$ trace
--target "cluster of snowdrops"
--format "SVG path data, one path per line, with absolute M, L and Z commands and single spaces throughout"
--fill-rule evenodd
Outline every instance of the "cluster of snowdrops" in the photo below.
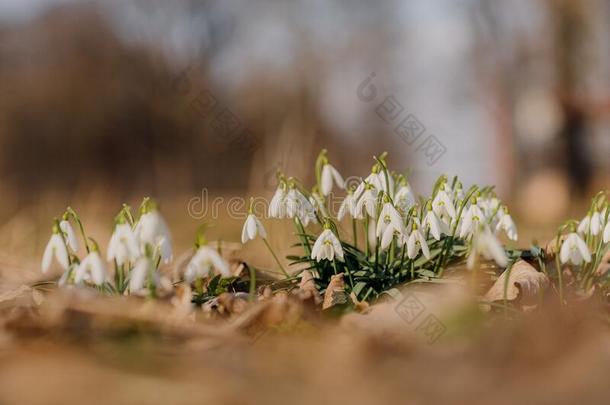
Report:
M 263 222 L 251 203 L 242 233 L 242 243 L 261 238 L 273 257 L 283 280 L 288 283 L 297 282 L 302 271 L 309 270 L 320 292 L 324 292 L 333 276 L 344 275 L 349 293 L 361 300 L 371 300 L 396 285 L 410 281 L 440 278 L 449 264 L 465 260 L 469 269 L 476 269 L 481 259 L 493 261 L 501 268 L 506 268 L 519 257 L 520 252 L 505 249 L 499 239 L 502 235 L 513 241 L 517 240 L 517 228 L 506 207 L 495 194 L 493 187 L 470 186 L 466 191 L 457 177 L 442 176 L 437 180 L 429 197 L 416 196 L 406 176 L 388 169 L 385 154 L 376 157 L 370 173 L 348 189 L 339 171 L 330 163 L 327 152 L 323 149 L 315 163 L 316 184 L 310 189 L 294 178 L 278 173 L 278 186 L 265 213 L 268 218 L 289 220 L 295 228 L 295 246 L 301 254 L 287 256 L 291 268 L 286 268 L 271 247 Z M 42 270 L 47 273 L 55 261 L 63 270 L 58 286 L 91 286 L 107 293 L 155 296 L 156 288 L 165 281 L 161 269 L 173 261 L 171 233 L 154 200 L 145 198 L 136 214 L 125 204 L 116 217 L 112 236 L 103 255 L 98 243 L 88 236 L 78 214 L 71 208 L 54 220 L 52 235 L 43 255 Z M 609 210 L 604 195 L 595 197 L 590 213 L 580 222 L 569 222 L 562 226 L 557 240 L 560 244 L 559 260 L 578 269 L 580 274 L 591 274 L 610 240 Z M 204 226 L 197 234 L 192 257 L 177 279 L 170 282 L 170 286 L 180 282 L 195 286 L 194 292 L 200 294 L 209 288 L 210 280 L 229 279 L 236 277 L 223 255 L 207 243 Z M 345 195 L 336 216 L 331 211 L 330 196 L 337 190 Z M 207 290 L 207 297 L 215 295 Z

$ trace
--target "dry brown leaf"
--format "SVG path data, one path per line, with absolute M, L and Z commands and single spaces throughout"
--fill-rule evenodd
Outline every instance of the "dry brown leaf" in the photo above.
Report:
M 322 309 L 325 310 L 334 306 L 337 305 L 343 304 L 347 302 L 347 296 L 345 290 L 344 274 L 340 273 L 331 277 L 331 279 L 324 296 L 323 305 Z
M 602 276 L 606 274 L 610 269 L 610 251 L 607 251 L 603 257 L 599 265 L 596 270 L 596 275 L 598 276 Z
M 562 235 L 560 238 L 559 243 L 557 243 L 557 237 L 552 238 L 546 245 L 547 246 L 543 249 L 547 259 L 553 259 L 559 250 L 566 236 Z
M 527 262 L 520 260 L 514 264 L 510 270 L 505 270 L 484 297 L 487 302 L 494 302 L 506 300 L 511 301 L 518 301 L 522 308 L 525 309 L 536 305 L 539 298 L 539 294 L 545 290 L 549 284 L 548 276 L 538 271 Z M 505 283 L 507 275 L 510 272 L 508 283 Z M 505 295 L 505 286 L 506 288 L 506 298 Z
M 302 277 L 299 286 L 298 292 L 298 296 L 302 301 L 313 300 L 314 304 L 318 305 L 322 302 L 322 298 L 319 292 L 316 287 L 314 278 L 312 274 L 309 270 L 302 271 Z

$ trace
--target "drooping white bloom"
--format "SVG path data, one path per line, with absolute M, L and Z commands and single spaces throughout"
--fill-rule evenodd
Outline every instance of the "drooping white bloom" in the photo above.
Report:
M 597 236 L 602 230 L 604 226 L 604 219 L 601 213 L 597 211 L 596 211 L 592 214 L 591 219 L 591 234 L 595 236 Z
M 456 217 L 456 213 L 454 205 L 452 200 L 448 193 L 444 189 L 440 189 L 437 193 L 432 203 L 432 208 L 435 213 L 440 217 L 445 216 L 449 216 L 453 221 Z
M 311 255 L 312 258 L 319 262 L 325 259 L 331 261 L 335 259 L 335 258 L 340 261 L 344 261 L 344 253 L 340 242 L 333 232 L 329 229 L 325 229 L 320 235 L 314 244 Z
M 485 219 L 491 223 L 492 228 L 497 225 L 494 221 L 498 215 L 497 215 L 500 211 L 500 200 L 495 197 L 490 198 L 478 198 L 477 204 L 481 209 L 484 215 Z
M 140 255 L 140 249 L 137 237 L 129 224 L 125 223 L 123 224 L 117 224 L 108 245 L 107 258 L 108 261 L 115 261 L 120 266 L 128 262 L 135 262 Z
M 129 284 L 129 288 L 130 292 L 134 293 L 139 291 L 146 287 L 147 282 L 151 281 L 155 286 L 158 280 L 155 274 L 149 281 L 149 277 L 151 276 L 150 272 L 153 267 L 152 261 L 146 257 L 141 257 L 137 260 L 133 269 L 130 274 Z
M 436 241 L 440 240 L 442 234 L 448 234 L 449 230 L 447 224 L 439 218 L 433 210 L 429 210 L 424 218 L 423 225 L 428 228 L 430 232 Z
M 604 229 L 603 238 L 603 242 L 606 243 L 610 242 L 610 222 L 607 223 Z
M 401 231 L 403 227 L 403 221 L 401 216 L 391 203 L 388 202 L 383 205 L 377 224 L 376 237 L 381 238 L 385 232 L 387 228 L 391 228 L 396 231 Z
M 381 250 L 386 250 L 390 245 L 394 239 L 401 240 L 403 239 L 404 235 L 402 230 L 398 230 L 391 226 L 387 227 L 382 236 L 380 246 Z
M 328 196 L 332 190 L 333 182 L 341 189 L 345 188 L 344 180 L 338 171 L 331 165 L 327 163 L 323 166 L 321 177 L 321 191 L 324 196 Z
M 402 185 L 397 191 L 394 198 L 394 202 L 396 206 L 396 208 L 404 212 L 408 211 L 416 202 L 415 196 L 409 185 Z
M 207 246 L 201 246 L 197 251 L 189 263 L 185 272 L 185 280 L 189 283 L 198 278 L 206 277 L 212 270 L 224 277 L 230 277 L 231 274 L 228 263 L 223 259 L 217 251 Z
M 135 234 L 141 245 L 141 251 L 144 253 L 146 245 L 150 245 L 154 249 L 158 249 L 162 259 L 165 263 L 169 263 L 172 258 L 172 241 L 168 226 L 162 216 L 156 209 L 142 215 L 138 223 L 135 228 Z
M 75 283 L 80 284 L 83 282 L 89 282 L 99 286 L 105 282 L 107 277 L 106 267 L 98 251 L 91 251 L 80 264 L 77 268 L 75 274 Z
M 500 230 L 504 230 L 507 236 L 510 240 L 514 241 L 518 240 L 518 234 L 516 226 L 511 216 L 504 210 L 501 214 L 500 219 L 496 227 L 496 232 L 499 232 Z
M 465 238 L 468 236 L 472 235 L 475 230 L 482 222 L 484 218 L 484 214 L 476 203 L 470 205 L 463 218 L 460 233 L 460 238 Z
M 256 236 L 260 236 L 261 238 L 266 239 L 267 235 L 266 231 L 261 222 L 254 214 L 249 214 L 244 224 L 242 231 L 242 243 L 244 244 L 250 240 L 255 240 Z
M 467 262 L 467 267 L 472 270 L 476 265 L 479 256 L 483 256 L 486 260 L 494 260 L 499 267 L 504 268 L 508 265 L 508 257 L 503 247 L 487 226 L 481 227 L 480 225 L 474 230 L 471 250 Z
M 284 185 L 280 185 L 275 192 L 270 202 L 268 210 L 268 214 L 270 218 L 282 219 L 286 217 L 287 213 L 285 201 L 286 199 L 287 193 Z
M 50 268 L 53 258 L 57 259 L 56 260 L 64 270 L 68 270 L 69 266 L 69 255 L 66 246 L 62 237 L 58 234 L 54 233 L 51 237 L 45 249 L 42 260 L 42 272 L 46 274 Z
M 406 247 L 407 245 L 407 255 L 410 259 L 414 259 L 421 249 L 423 256 L 430 260 L 430 253 L 428 245 L 423 234 L 418 227 L 414 226 L 412 231 L 407 240 Z
M 315 213 L 315 207 L 311 203 L 297 188 L 293 187 L 288 192 L 285 199 L 286 211 L 288 217 L 290 218 L 299 217 L 301 220 L 305 217 L 310 217 L 312 213 Z
M 348 212 L 352 217 L 354 217 L 356 202 L 354 193 L 348 192 L 347 196 L 343 200 L 338 211 L 337 217 L 340 222 L 345 216 Z
M 583 239 L 576 233 L 571 233 L 566 238 L 562 245 L 560 252 L 560 259 L 563 264 L 569 263 L 570 262 L 575 265 L 579 265 L 583 263 L 583 261 L 588 264 L 591 260 L 591 255 L 587 246 Z
M 355 208 L 355 218 L 359 219 L 363 219 L 365 213 L 371 217 L 376 219 L 377 209 L 377 204 L 378 190 L 375 188 L 370 186 L 365 189 L 360 198 L 357 202 Z
M 66 241 L 68 245 L 74 252 L 78 252 L 79 246 L 78 239 L 74 230 L 71 224 L 68 220 L 62 220 L 59 224 L 60 229 L 64 234 L 66 238 Z

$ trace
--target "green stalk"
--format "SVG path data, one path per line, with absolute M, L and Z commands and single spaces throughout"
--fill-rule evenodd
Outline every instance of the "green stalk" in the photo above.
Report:
M 290 277 L 284 268 L 279 259 L 276 255 L 271 246 L 266 238 L 262 238 L 264 242 L 271 254 L 275 260 L 280 269 L 286 278 L 288 278 Z

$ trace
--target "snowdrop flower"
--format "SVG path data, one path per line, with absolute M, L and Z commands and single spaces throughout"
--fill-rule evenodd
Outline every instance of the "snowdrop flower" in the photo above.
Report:
M 377 210 L 377 204 L 378 190 L 371 185 L 367 185 L 359 200 L 357 202 L 355 208 L 355 217 L 358 219 L 363 219 L 365 212 L 372 218 L 376 218 Z
M 430 260 L 430 253 L 429 248 L 424 236 L 417 225 L 414 222 L 413 228 L 407 240 L 406 247 L 407 245 L 407 255 L 410 259 L 414 259 L 421 249 L 423 256 Z
M 42 272 L 45 273 L 49 270 L 54 257 L 56 260 L 64 270 L 68 270 L 70 265 L 69 254 L 63 238 L 59 233 L 59 229 L 55 227 L 54 232 L 49 241 L 45 249 L 42 260 Z
M 314 244 L 311 255 L 312 258 L 319 262 L 325 259 L 331 261 L 337 259 L 340 261 L 344 261 L 344 253 L 340 242 L 331 229 L 325 229 L 320 235 Z
M 131 272 L 129 282 L 129 288 L 130 292 L 135 293 L 145 288 L 148 281 L 150 281 L 155 285 L 157 284 L 157 278 L 155 274 L 150 280 L 149 279 L 150 272 L 153 267 L 153 265 L 149 258 L 145 257 L 140 257 L 136 262 L 135 266 Z
M 332 190 L 333 182 L 341 189 L 345 189 L 344 181 L 342 177 L 338 171 L 330 164 L 326 163 L 323 167 L 321 177 L 321 190 L 323 196 L 328 196 Z
M 353 218 L 355 214 L 356 199 L 353 192 L 349 191 L 347 195 L 342 202 L 338 211 L 337 217 L 340 222 L 345 216 L 348 212 Z
M 496 227 L 496 232 L 499 232 L 500 230 L 504 230 L 507 236 L 510 240 L 514 241 L 518 240 L 518 234 L 516 226 L 512 218 L 508 213 L 507 207 L 504 207 L 502 211 L 500 219 Z
M 475 201 L 469 207 L 464 216 L 460 232 L 460 238 L 465 238 L 470 235 L 472 235 L 475 230 L 482 222 L 484 218 L 484 214 L 479 207 Z
M 189 283 L 198 278 L 203 278 L 209 275 L 210 271 L 215 271 L 223 277 L 229 277 L 232 275 L 230 271 L 228 263 L 223 259 L 217 251 L 207 246 L 200 246 L 189 263 L 185 272 L 185 280 Z
M 265 229 L 259 219 L 251 212 L 247 217 L 242 230 L 242 244 L 244 244 L 250 240 L 254 240 L 258 236 L 264 239 L 268 237 Z
M 508 258 L 504 249 L 500 243 L 487 226 L 477 225 L 473 232 L 473 238 L 471 250 L 467 262 L 467 268 L 472 270 L 476 266 L 479 255 L 488 260 L 494 260 L 499 267 L 504 268 L 508 265 Z
M 606 243 L 610 242 L 610 222 L 607 222 L 609 223 L 605 226 L 603 236 L 603 242 Z
M 281 219 L 285 218 L 287 215 L 286 205 L 285 202 L 287 194 L 286 190 L 286 186 L 283 182 L 278 187 L 273 196 L 270 202 L 268 210 L 268 214 L 270 218 L 274 218 Z
M 454 205 L 452 200 L 445 190 L 442 187 L 437 193 L 435 197 L 432 202 L 432 209 L 439 217 L 448 216 L 453 220 L 456 218 L 456 213 Z
M 381 239 L 380 247 L 382 251 L 387 249 L 395 238 L 398 240 L 402 240 L 404 237 L 402 230 L 398 230 L 391 226 L 387 227 L 382 236 Z
M 305 217 L 310 217 L 312 213 L 315 213 L 315 208 L 307 198 L 295 187 L 291 187 L 286 196 L 285 202 L 287 217 L 291 218 L 298 217 L 301 219 Z
M 114 261 L 120 266 L 128 262 L 135 262 L 140 255 L 140 250 L 138 241 L 136 236 L 130 225 L 126 223 L 117 224 L 108 245 L 107 260 L 111 262 Z
M 80 285 L 83 281 L 92 283 L 100 287 L 106 280 L 107 276 L 106 267 L 96 247 L 94 247 L 77 268 L 75 274 L 75 283 Z
M 500 210 L 500 200 L 495 197 L 491 198 L 482 198 L 478 199 L 477 204 L 481 209 L 484 215 L 487 220 L 493 222 L 497 216 Z M 492 223 L 492 227 L 496 225 Z
M 590 232 L 592 236 L 597 236 L 602 230 L 604 226 L 604 220 L 601 213 L 597 211 L 594 211 L 593 214 L 587 215 L 579 224 L 577 231 L 582 234 L 585 235 Z
M 442 234 L 448 234 L 449 230 L 447 224 L 440 219 L 433 210 L 429 209 L 424 219 L 423 224 L 430 232 L 436 241 L 440 240 Z
M 416 198 L 409 185 L 408 184 L 400 186 L 396 193 L 394 198 L 394 202 L 396 206 L 396 208 L 404 212 L 408 211 L 416 202 Z
M 587 246 L 583 240 L 577 233 L 573 232 L 567 236 L 560 250 L 560 261 L 564 264 L 571 262 L 573 264 L 578 266 L 584 262 L 588 264 L 591 260 L 591 255 Z
M 381 238 L 384 234 L 387 228 L 391 228 L 397 231 L 401 231 L 403 227 L 403 221 L 401 216 L 391 203 L 386 202 L 382 208 L 377 224 L 376 233 L 376 237 Z
M 67 219 L 63 219 L 59 224 L 60 229 L 64 234 L 68 245 L 72 250 L 73 252 L 77 252 L 79 248 L 78 239 L 74 230 L 70 223 Z
M 153 208 L 152 210 L 143 214 L 137 224 L 134 231 L 137 238 L 141 244 L 141 252 L 144 253 L 147 245 L 151 246 L 154 250 L 158 249 L 162 259 L 166 264 L 170 262 L 172 258 L 172 241 L 168 226 L 158 210 Z

